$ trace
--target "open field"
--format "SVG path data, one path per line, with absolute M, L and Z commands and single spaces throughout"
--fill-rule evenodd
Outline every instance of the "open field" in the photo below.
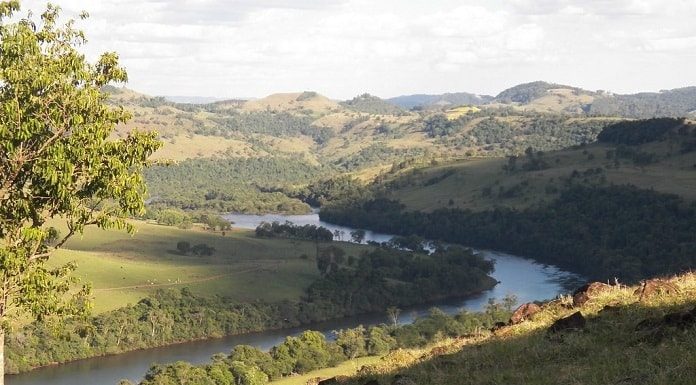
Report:
M 93 282 L 95 313 L 118 308 L 137 301 L 160 288 L 189 288 L 195 293 L 201 295 L 224 295 L 241 301 L 293 299 L 298 298 L 309 284 L 319 277 L 314 258 L 316 250 L 314 243 L 284 239 L 260 239 L 255 237 L 252 231 L 228 231 L 225 236 L 200 230 L 186 230 L 141 222 L 135 222 L 138 232 L 133 236 L 117 231 L 106 231 L 95 228 L 88 228 L 83 237 L 76 236 L 51 258 L 50 263 L 54 265 L 75 261 L 78 266 L 76 275 L 86 282 Z M 208 258 L 176 253 L 176 244 L 180 241 L 187 241 L 192 245 L 203 243 L 216 248 L 216 253 Z M 358 255 L 364 247 L 347 243 L 339 243 L 349 255 Z M 303 254 L 310 257 L 306 259 L 300 258 Z
M 399 200 L 412 210 L 430 211 L 442 207 L 482 210 L 498 207 L 516 207 L 521 208 L 548 201 L 556 197 L 565 180 L 577 171 L 580 175 L 575 178 L 575 182 L 599 183 L 604 178 L 605 183 L 622 184 L 632 184 L 638 187 L 679 195 L 688 200 L 696 200 L 696 152 L 681 154 L 666 143 L 654 143 L 640 147 L 642 151 L 659 154 L 659 162 L 640 167 L 628 159 L 619 159 L 618 163 L 607 157 L 607 151 L 613 151 L 614 147 L 601 144 L 594 144 L 579 148 L 545 153 L 543 157 L 550 167 L 543 170 L 506 173 L 503 168 L 508 158 L 490 158 L 465 160 L 417 170 L 396 176 L 393 180 L 397 187 L 389 190 L 390 197 Z M 582 175 L 588 170 L 602 168 L 601 173 L 594 175 Z M 524 155 L 518 159 L 518 168 L 526 161 Z M 512 190 L 516 193 L 505 195 L 500 193 Z

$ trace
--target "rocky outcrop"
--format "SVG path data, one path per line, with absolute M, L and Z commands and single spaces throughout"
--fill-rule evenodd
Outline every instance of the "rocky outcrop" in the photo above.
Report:
M 650 298 L 656 295 L 664 294 L 665 295 L 673 295 L 679 293 L 679 288 L 673 283 L 668 280 L 656 278 L 648 280 L 642 282 L 640 287 L 633 293 L 639 296 L 639 300 L 642 301 Z
M 512 314 L 508 323 L 510 325 L 515 325 L 520 323 L 528 319 L 543 309 L 540 306 L 534 303 L 527 303 L 518 307 Z
M 579 307 L 583 305 L 590 300 L 595 297 L 599 294 L 611 288 L 611 286 L 607 284 L 599 282 L 592 282 L 583 286 L 576 290 L 573 294 L 573 307 Z

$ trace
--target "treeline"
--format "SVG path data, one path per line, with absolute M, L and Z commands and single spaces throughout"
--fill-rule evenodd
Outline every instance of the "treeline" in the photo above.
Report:
M 625 145 L 634 146 L 665 139 L 670 134 L 675 134 L 683 136 L 691 135 L 696 129 L 694 125 L 687 124 L 686 119 L 682 118 L 657 118 L 653 119 L 632 121 L 625 121 L 608 126 L 598 135 L 597 140 L 603 143 L 608 143 L 616 145 Z
M 74 319 L 57 324 L 36 322 L 7 334 L 5 363 L 7 373 L 15 373 L 29 370 L 36 367 L 80 359 L 160 346 L 187 341 L 297 326 L 342 317 L 343 313 L 335 313 L 337 307 L 327 302 L 287 301 L 272 303 L 257 302 L 241 303 L 222 297 L 205 297 L 193 295 L 187 288 L 178 291 L 163 290 L 132 305 L 82 320 Z
M 596 98 L 588 108 L 588 113 L 592 115 L 613 116 L 618 116 L 642 119 L 662 116 L 677 117 L 686 116 L 696 111 L 696 87 L 687 87 L 662 91 L 654 93 L 641 93 L 629 95 L 615 95 Z
M 150 195 L 149 205 L 153 207 L 161 206 L 174 207 L 186 210 L 204 210 L 222 212 L 263 213 L 273 212 L 294 213 L 307 213 L 310 207 L 296 199 L 293 199 L 279 192 L 266 192 L 274 189 L 278 186 L 294 184 L 305 184 L 330 172 L 328 168 L 310 164 L 298 156 L 282 157 L 236 158 L 212 158 L 190 159 L 174 165 L 151 167 L 144 171 Z
M 429 256 L 384 248 L 379 248 L 358 257 L 340 261 L 337 252 L 322 252 L 321 257 L 331 267 L 324 270 L 324 275 L 312 284 L 303 297 L 297 301 L 266 302 L 258 301 L 243 303 L 219 296 L 207 297 L 193 295 L 188 289 L 161 291 L 132 305 L 84 319 L 73 319 L 58 323 L 32 323 L 7 334 L 5 366 L 8 373 L 26 371 L 39 366 L 166 345 L 185 341 L 297 326 L 372 311 L 382 311 L 391 306 L 412 306 L 443 298 L 463 296 L 490 288 L 496 282 L 487 275 L 492 269 L 492 265 L 471 251 L 455 248 L 439 251 Z M 182 253 L 187 245 L 176 245 Z
M 271 223 L 267 222 L 263 222 L 258 225 L 255 230 L 256 237 L 273 238 L 289 238 L 314 241 L 319 242 L 333 241 L 333 233 L 329 230 L 321 226 L 306 224 L 308 225 L 296 225 L 291 222 L 280 223 L 280 222 L 275 221 Z
M 361 325 L 355 328 L 335 331 L 335 340 L 329 341 L 324 334 L 316 331 L 306 331 L 295 337 L 290 335 L 281 343 L 266 351 L 247 345 L 238 345 L 228 354 L 220 353 L 213 356 L 210 363 L 196 366 L 186 362 L 178 362 L 166 365 L 155 365 L 148 371 L 140 385 L 189 384 L 204 385 L 263 385 L 269 381 L 336 365 L 346 360 L 361 357 L 383 355 L 396 348 L 416 348 L 442 339 L 478 334 L 500 322 L 506 321 L 509 317 L 514 300 L 508 299 L 502 303 L 490 302 L 484 312 L 476 313 L 463 312 L 450 316 L 437 309 L 432 309 L 429 315 L 418 319 L 412 324 L 400 326 L 383 324 L 366 328 Z M 398 317 L 398 311 L 391 315 Z M 125 385 L 129 382 L 121 382 Z
M 335 177 L 326 179 L 322 179 L 300 188 L 287 188 L 280 190 L 285 194 L 291 197 L 296 198 L 314 207 L 320 207 L 332 201 L 363 197 L 370 193 L 368 188 L 363 183 L 351 176 L 347 175 L 340 175 Z
M 604 280 L 616 277 L 629 282 L 652 276 L 682 272 L 696 267 L 696 204 L 687 204 L 677 196 L 639 189 L 631 186 L 612 186 L 590 187 L 572 185 L 561 192 L 558 199 L 545 206 L 520 210 L 501 208 L 479 212 L 456 209 L 441 209 L 430 213 L 406 212 L 400 203 L 382 198 L 356 204 L 341 205 L 335 204 L 325 207 L 320 214 L 322 220 L 344 225 L 403 235 L 416 234 L 429 239 L 465 244 L 473 247 L 490 248 L 530 257 L 574 271 L 596 279 Z

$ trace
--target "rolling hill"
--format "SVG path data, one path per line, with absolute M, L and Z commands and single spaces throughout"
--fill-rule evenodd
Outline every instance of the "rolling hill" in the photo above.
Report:
M 368 182 L 391 170 L 408 168 L 415 163 L 449 162 L 455 159 L 472 159 L 485 163 L 485 159 L 518 154 L 531 147 L 538 151 L 551 151 L 592 142 L 603 128 L 619 120 L 651 112 L 669 115 L 692 110 L 692 89 L 687 88 L 658 94 L 620 95 L 585 91 L 578 88 L 542 82 L 534 82 L 516 86 L 502 92 L 494 98 L 463 94 L 447 94 L 438 98 L 429 98 L 440 107 L 421 110 L 407 110 L 375 96 L 364 94 L 341 103 L 311 91 L 277 94 L 254 100 L 228 100 L 202 104 L 174 103 L 162 97 L 150 97 L 128 89 L 110 87 L 106 89 L 112 102 L 132 111 L 133 119 L 117 129 L 117 135 L 125 135 L 132 129 L 157 130 L 165 144 L 155 155 L 154 159 L 175 161 L 171 166 L 154 166 L 147 174 L 151 195 L 161 205 L 168 205 L 190 210 L 202 209 L 253 212 L 306 212 L 308 207 L 296 199 L 282 194 L 287 189 L 305 186 L 317 180 L 348 174 Z M 638 101 L 642 103 L 640 108 L 630 107 Z M 235 177 L 241 173 L 247 176 L 242 180 Z

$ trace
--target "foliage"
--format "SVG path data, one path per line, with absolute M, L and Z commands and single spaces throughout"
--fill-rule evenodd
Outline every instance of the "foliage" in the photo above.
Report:
M 510 303 L 502 304 L 491 301 L 484 312 L 478 313 L 462 312 L 451 317 L 437 309 L 432 309 L 429 315 L 417 319 L 413 324 L 394 327 L 383 325 L 373 326 L 366 330 L 361 324 L 355 328 L 337 331 L 335 341 L 328 341 L 324 334 L 314 331 L 305 331 L 295 337 L 290 336 L 267 352 L 245 345 L 236 345 L 228 357 L 218 353 L 214 356 L 211 363 L 197 366 L 182 362 L 166 365 L 155 365 L 148 372 L 140 385 L 162 385 L 187 383 L 225 385 L 229 384 L 260 385 L 274 379 L 306 373 L 318 369 L 334 366 L 346 360 L 371 355 L 383 355 L 395 348 L 411 348 L 423 346 L 450 337 L 457 337 L 477 333 L 509 318 L 510 312 Z
M 682 117 L 687 115 L 696 111 L 696 87 L 687 87 L 670 90 L 666 90 L 655 93 L 641 93 L 630 95 L 615 95 L 600 97 L 596 98 L 589 107 L 588 113 L 596 116 L 600 115 L 605 116 L 618 116 L 642 119 L 658 117 Z
M 378 115 L 401 115 L 406 113 L 398 106 L 390 103 L 370 94 L 365 93 L 361 95 L 357 96 L 350 100 L 340 103 L 347 108 L 354 111 Z
M 264 158 L 192 159 L 174 165 L 150 167 L 145 174 L 151 195 L 150 204 L 151 208 L 164 207 L 175 207 L 186 210 L 210 210 L 218 212 L 238 212 L 251 213 L 270 212 L 305 213 L 310 210 L 307 205 L 276 191 L 277 185 L 305 183 L 328 172 L 324 167 L 311 165 L 299 157 L 262 157 Z
M 334 236 L 332 232 L 324 227 L 313 225 L 296 225 L 291 222 L 280 223 L 276 221 L 271 223 L 263 222 L 257 226 L 255 232 L 257 237 L 275 238 L 276 237 L 309 240 L 320 242 L 332 241 Z
M 0 153 L 0 269 L 2 276 L 0 319 L 2 329 L 7 330 L 9 316 L 30 316 L 39 318 L 80 314 L 87 309 L 89 286 L 74 287 L 78 282 L 69 275 L 76 267 L 71 264 L 52 269 L 45 264 L 52 250 L 63 245 L 66 240 L 89 225 L 105 228 L 134 229 L 123 219 L 143 211 L 144 180 L 141 174 L 147 159 L 159 146 L 155 133 L 133 131 L 122 139 L 111 138 L 116 125 L 125 122 L 130 116 L 123 109 L 109 107 L 100 88 L 112 82 L 124 82 L 127 78 L 125 70 L 120 67 L 116 53 L 103 53 L 94 64 L 88 63 L 78 49 L 85 41 L 84 33 L 73 28 L 74 20 L 61 25 L 59 8 L 49 4 L 39 20 L 16 18 L 20 3 L 2 1 L 0 6 Z M 68 230 L 58 241 L 46 221 L 50 218 L 63 218 L 67 223 Z
M 417 254 L 394 249 L 381 247 L 362 256 L 357 262 L 357 266 L 351 267 L 338 264 L 320 279 L 312 284 L 307 291 L 307 299 L 309 303 L 327 301 L 338 306 L 349 314 L 382 311 L 391 305 L 404 306 L 420 304 L 433 299 L 468 295 L 495 284 L 488 275 L 493 269 L 493 265 L 470 250 L 454 247 L 436 251 L 430 255 Z
M 625 121 L 608 126 L 598 135 L 597 140 L 603 143 L 609 143 L 617 145 L 638 145 L 661 140 L 665 138 L 667 134 L 677 132 L 678 129 L 686 125 L 685 119 L 667 118 L 650 119 L 633 121 Z
M 632 281 L 656 275 L 675 273 L 696 267 L 696 206 L 687 204 L 676 196 L 628 186 L 612 186 L 590 187 L 572 185 L 564 190 L 558 199 L 544 206 L 519 211 L 512 209 L 497 209 L 480 212 L 456 209 L 442 209 L 429 213 L 403 211 L 403 206 L 397 202 L 381 199 L 372 200 L 356 205 L 342 207 L 335 205 L 325 208 L 320 214 L 323 220 L 350 226 L 368 228 L 376 231 L 401 234 L 418 234 L 426 238 L 494 249 L 532 257 L 543 262 L 557 265 L 602 280 L 617 277 L 626 281 Z

